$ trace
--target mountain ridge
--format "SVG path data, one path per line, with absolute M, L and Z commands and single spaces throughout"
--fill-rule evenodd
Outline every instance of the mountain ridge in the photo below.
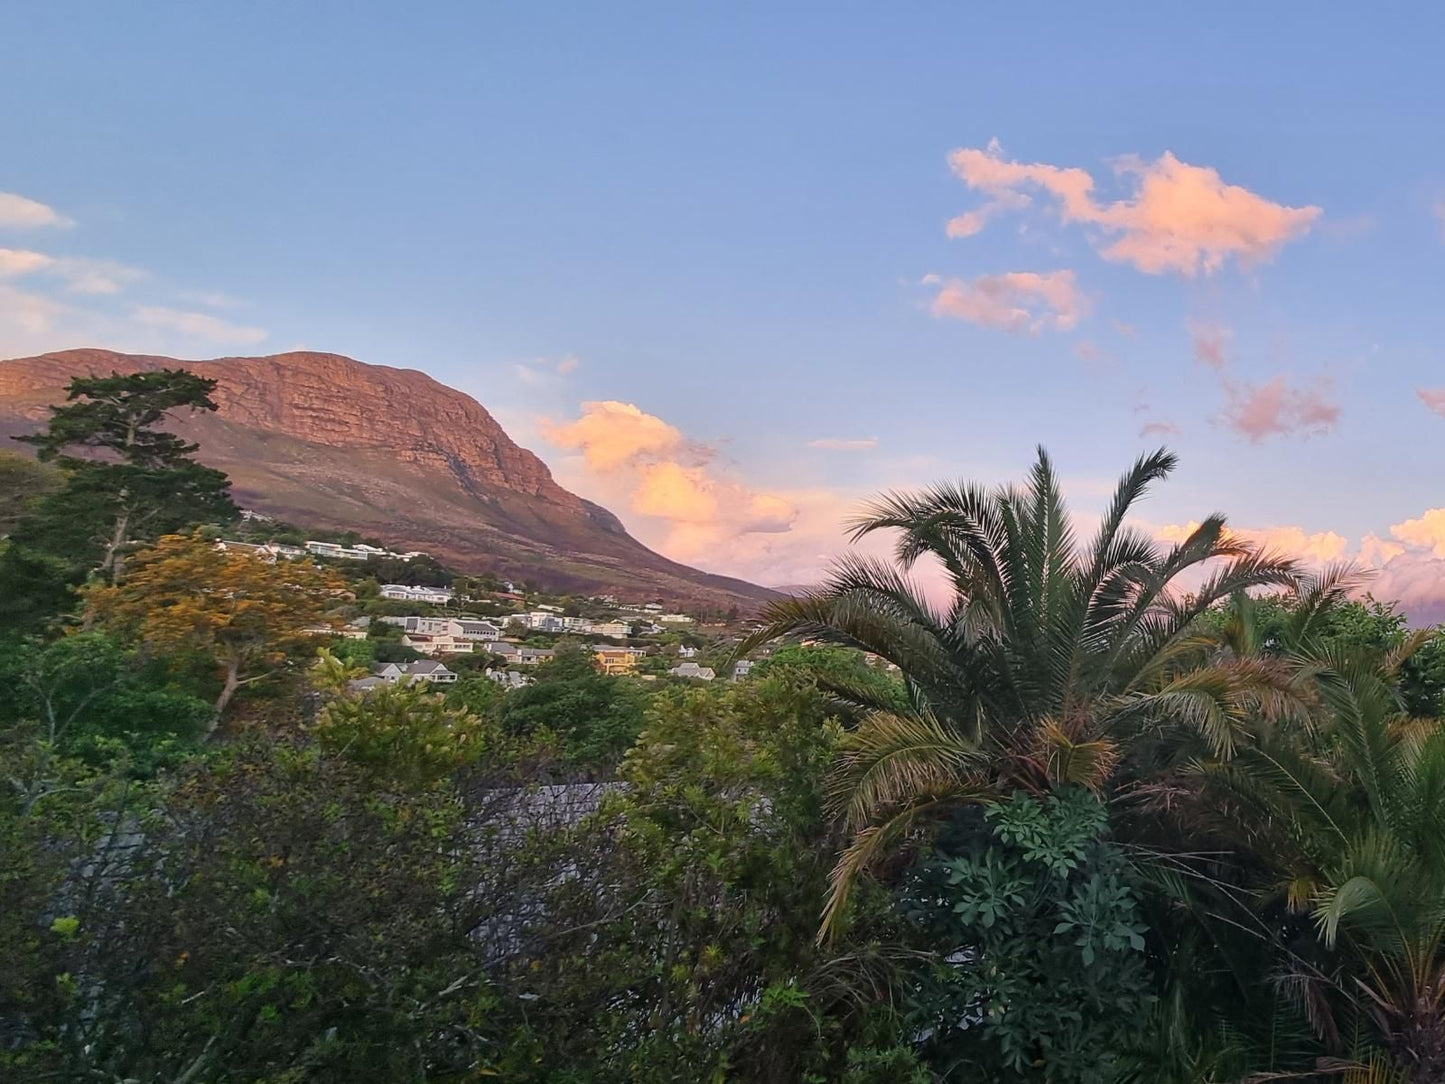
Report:
M 561 487 L 541 459 L 513 441 L 480 402 L 418 370 L 372 365 L 338 354 L 299 350 L 275 355 L 194 360 L 84 348 L 0 361 L 0 435 L 13 436 L 40 428 L 71 378 L 181 367 L 216 380 L 217 411 L 176 416 L 167 427 L 200 445 L 198 459 L 230 474 L 238 504 L 309 527 L 363 531 L 407 548 L 424 549 L 463 571 L 493 571 L 511 578 L 532 578 L 554 589 L 653 596 L 678 602 L 754 606 L 775 594 L 771 590 L 673 562 L 640 544 L 612 512 Z

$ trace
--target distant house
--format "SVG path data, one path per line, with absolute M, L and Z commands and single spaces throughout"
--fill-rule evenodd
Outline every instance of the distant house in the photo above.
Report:
M 700 666 L 696 663 L 689 661 L 680 664 L 669 671 L 675 677 L 709 681 L 715 680 L 715 671 L 710 667 Z
M 440 662 L 428 660 L 406 663 L 388 663 L 374 668 L 373 675 L 384 682 L 393 684 L 403 679 L 414 681 L 428 681 L 436 683 L 454 683 L 457 679 L 457 675 Z
M 469 639 L 454 637 L 446 634 L 438 635 L 416 634 L 404 633 L 401 640 L 402 645 L 426 655 L 439 655 L 472 654 L 475 649 L 475 642 Z
M 592 634 L 615 639 L 624 639 L 631 635 L 632 625 L 619 621 L 593 623 L 589 630 Z
M 679 658 L 690 659 L 695 657 L 697 653 L 697 648 L 686 645 L 680 645 L 678 651 Z
M 418 551 L 411 551 L 402 553 L 362 543 L 349 547 L 337 543 L 312 540 L 306 540 L 305 549 L 313 554 L 330 558 L 365 561 L 374 558 L 393 558 L 407 561 L 425 555 Z
M 503 658 L 511 665 L 534 666 L 550 660 L 555 657 L 555 651 L 551 649 L 542 649 L 518 645 L 503 641 L 481 642 L 480 649 Z
M 452 599 L 455 593 L 449 589 L 433 587 L 396 584 L 386 584 L 381 587 L 380 594 L 383 598 L 406 601 L 423 602 L 438 605 L 447 605 Z
M 733 669 L 732 680 L 739 681 L 746 679 L 750 674 L 754 665 L 754 660 L 742 659 L 736 662 Z
M 484 673 L 489 679 L 509 689 L 522 687 L 533 682 L 532 678 L 516 670 L 488 669 Z
M 479 640 L 495 640 L 501 636 L 502 630 L 493 623 L 485 620 L 444 617 L 408 616 L 402 618 L 382 618 L 389 623 L 400 625 L 407 634 L 450 637 L 456 639 Z
M 694 618 L 683 614 L 674 613 L 672 614 L 662 614 L 655 619 L 663 625 L 686 625 L 694 623 Z
M 518 619 L 523 621 L 531 630 L 553 633 L 560 633 L 566 630 L 565 619 L 557 613 L 543 610 L 539 610 L 528 614 L 520 615 Z
M 645 652 L 640 648 L 600 646 L 594 646 L 594 663 L 599 670 L 608 675 L 619 675 L 633 672 Z
M 319 625 L 309 627 L 304 630 L 308 634 L 358 640 L 367 639 L 368 633 L 367 627 L 350 624 L 341 626 Z

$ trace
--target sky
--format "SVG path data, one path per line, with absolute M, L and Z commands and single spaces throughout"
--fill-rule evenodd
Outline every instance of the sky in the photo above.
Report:
M 1119 473 L 1141 452 L 1166 443 L 1182 465 L 1138 513 L 1162 542 L 1220 510 L 1238 532 L 1317 563 L 1349 559 L 1377 569 L 1371 591 L 1405 601 L 1418 620 L 1445 618 L 1445 304 L 1445 77 L 1437 60 L 1445 13 L 1438 5 L 1047 5 L 288 3 L 119 5 L 14 2 L 0 41 L 0 358 L 86 344 L 193 358 L 315 349 L 423 371 L 476 397 L 569 488 L 608 505 L 642 540 L 680 561 L 770 584 L 810 583 L 845 542 L 841 525 L 871 493 L 961 477 L 995 484 L 1022 477 L 1040 443 L 1050 451 L 1081 519 L 1098 512 Z

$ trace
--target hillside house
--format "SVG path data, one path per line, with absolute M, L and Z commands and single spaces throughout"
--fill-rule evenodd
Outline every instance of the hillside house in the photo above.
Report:
M 435 683 L 454 683 L 458 676 L 439 661 L 423 660 L 407 663 L 389 663 L 376 667 L 372 674 L 384 682 L 393 684 L 403 679 L 414 681 L 429 681 Z
M 437 605 L 446 605 L 452 600 L 454 593 L 451 589 L 433 587 L 396 584 L 386 584 L 381 587 L 380 594 L 383 598 L 406 601 L 422 602 Z
M 732 680 L 739 681 L 746 679 L 750 674 L 754 665 L 754 660 L 742 659 L 736 662 L 733 669 Z
M 715 679 L 715 672 L 711 667 L 701 666 L 694 662 L 688 661 L 680 664 L 669 671 L 672 676 L 682 678 L 706 681 L 711 681 Z
M 449 635 L 403 634 L 401 644 L 426 655 L 434 656 L 441 655 L 470 654 L 474 652 L 476 645 L 474 641 Z
M 407 616 L 400 618 L 388 617 L 381 620 L 402 627 L 405 633 L 414 635 L 441 636 L 471 640 L 486 641 L 499 639 L 502 634 L 501 628 L 489 621 L 481 619 L 442 617 Z
M 642 649 L 627 647 L 614 647 L 598 645 L 594 647 L 594 664 L 602 673 L 613 676 L 623 674 L 632 673 L 645 653 Z
M 614 639 L 624 639 L 630 636 L 632 631 L 631 625 L 620 621 L 597 622 L 591 625 L 589 630 L 592 634 Z

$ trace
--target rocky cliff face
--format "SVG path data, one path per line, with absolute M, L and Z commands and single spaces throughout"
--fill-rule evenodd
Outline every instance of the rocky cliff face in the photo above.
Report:
M 556 588 L 653 594 L 682 601 L 751 602 L 770 594 L 752 585 L 688 568 L 662 558 L 631 538 L 612 514 L 558 486 L 542 460 L 514 443 L 481 404 L 417 371 L 369 365 L 339 355 L 313 352 L 195 361 L 86 349 L 0 362 L 0 432 L 10 435 L 38 429 L 72 377 L 181 367 L 216 380 L 217 412 L 178 419 L 173 430 L 200 444 L 199 459 L 231 474 L 238 503 L 304 525 L 357 529 L 399 544 L 429 550 L 465 569 L 533 577 Z

